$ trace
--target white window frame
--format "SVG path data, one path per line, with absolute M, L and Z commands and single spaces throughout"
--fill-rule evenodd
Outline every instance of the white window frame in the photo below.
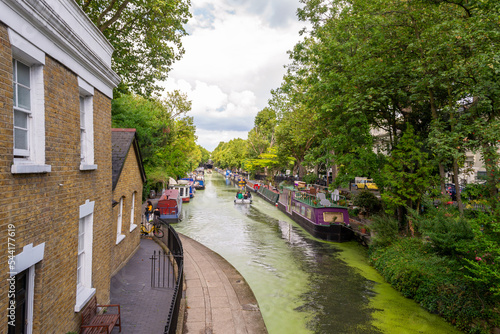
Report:
M 121 197 L 119 203 L 117 225 L 117 237 L 116 244 L 119 244 L 125 237 L 125 236 L 123 233 L 122 235 L 123 217 L 123 204 L 124 202 L 123 197 Z
M 130 216 L 131 214 L 130 221 L 130 232 L 132 232 L 136 227 L 137 229 L 137 224 L 135 224 L 135 204 L 136 192 L 133 192 L 132 195 L 131 205 L 131 209 Z
M 20 273 L 25 270 L 28 270 L 27 276 L 26 313 L 26 334 L 33 334 L 33 315 L 34 299 L 35 277 L 35 264 L 43 260 L 44 254 L 45 242 L 34 247 L 30 244 L 23 247 L 23 251 L 14 257 L 14 269 L 10 273 L 10 277 L 14 276 L 18 273 Z
M 15 174 L 22 173 L 47 173 L 51 171 L 51 166 L 45 164 L 45 119 L 44 96 L 44 87 L 43 68 L 45 64 L 45 53 L 29 42 L 10 28 L 8 29 L 10 44 L 11 42 L 13 60 L 20 62 L 30 67 L 30 99 L 31 103 L 30 110 L 22 110 L 28 113 L 28 148 L 27 152 L 20 152 L 13 150 L 14 156 L 11 168 L 11 173 Z M 16 153 L 25 153 L 20 156 L 16 157 Z
M 84 229 L 85 229 L 83 250 L 84 254 L 83 262 L 81 265 L 83 274 L 79 283 L 77 278 L 76 279 L 76 300 L 74 310 L 76 312 L 80 312 L 81 310 L 96 292 L 96 289 L 92 287 L 92 257 L 93 235 L 93 217 L 95 202 L 87 200 L 84 204 L 79 207 L 80 211 L 79 218 L 79 224 L 84 224 Z M 79 236 L 77 233 L 77 245 L 79 244 Z M 80 247 L 77 246 L 78 256 L 82 252 L 78 251 Z M 77 276 L 78 268 L 76 268 L 76 272 Z
M 80 127 L 81 145 L 80 150 L 81 161 L 80 164 L 80 170 L 93 170 L 97 169 L 97 165 L 94 162 L 94 141 L 93 104 L 94 88 L 78 76 L 79 93 L 80 97 L 80 124 L 85 126 Z

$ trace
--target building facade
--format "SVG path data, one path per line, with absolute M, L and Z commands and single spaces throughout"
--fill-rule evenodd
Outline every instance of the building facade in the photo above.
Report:
M 116 234 L 115 246 L 112 249 L 111 271 L 112 276 L 118 272 L 139 247 L 140 239 L 140 227 L 142 215 L 142 197 L 143 185 L 146 180 L 135 129 L 112 129 L 112 164 L 113 214 L 112 226 Z
M 65 333 L 79 330 L 80 312 L 91 297 L 96 296 L 98 303 L 107 303 L 109 298 L 112 255 L 109 249 L 115 245 L 116 235 L 112 225 L 111 101 L 113 88 L 119 83 L 119 78 L 111 69 L 112 47 L 73 0 L 40 1 L 22 0 L 0 0 L 0 190 L 3 195 L 0 199 L 0 234 L 3 239 L 0 248 L 5 257 L 0 266 L 1 270 L 0 291 L 10 298 L 0 298 L 0 311 L 5 320 L 0 326 L 0 333 Z

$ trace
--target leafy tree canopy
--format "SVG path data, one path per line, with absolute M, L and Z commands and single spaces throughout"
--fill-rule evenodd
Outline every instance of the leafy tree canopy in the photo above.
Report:
M 189 9 L 191 0 L 75 0 L 84 11 L 115 48 L 112 60 L 112 67 L 122 78 L 122 82 L 118 88 L 121 93 L 133 92 L 145 96 L 151 96 L 161 90 L 156 82 L 165 80 L 173 62 L 180 59 L 184 51 L 180 38 L 187 34 L 183 27 L 191 16 Z

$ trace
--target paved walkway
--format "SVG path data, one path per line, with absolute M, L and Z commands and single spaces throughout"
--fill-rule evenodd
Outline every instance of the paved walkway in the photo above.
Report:
M 201 244 L 185 236 L 180 235 L 184 251 L 184 258 L 186 289 L 186 301 L 187 305 L 184 333 L 193 334 L 233 334 L 248 333 L 263 334 L 267 332 L 263 319 L 253 292 L 239 272 L 219 255 Z
M 201 244 L 179 233 L 183 245 L 184 253 L 184 265 L 186 306 L 183 316 L 178 321 L 184 321 L 183 334 L 266 334 L 267 330 L 255 297 L 252 291 L 240 273 L 222 257 Z M 142 238 L 139 249 L 123 268 L 111 279 L 111 304 L 121 304 L 122 334 L 163 334 L 173 294 L 173 288 L 151 288 L 151 258 L 153 251 L 162 249 L 155 241 L 148 238 Z M 118 329 L 114 328 L 112 334 L 118 333 Z M 158 199 L 152 200 L 154 207 Z
M 167 288 L 151 288 L 151 258 L 155 250 L 158 252 L 162 248 L 154 241 L 147 238 L 141 238 L 140 246 L 138 250 L 128 262 L 111 280 L 111 304 L 120 304 L 121 311 L 122 329 L 122 334 L 159 334 L 164 332 L 170 304 L 173 297 L 173 289 Z M 118 328 L 113 328 L 112 334 L 119 333 Z

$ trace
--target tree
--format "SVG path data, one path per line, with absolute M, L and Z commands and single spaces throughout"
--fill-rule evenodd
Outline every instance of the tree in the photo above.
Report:
M 164 185 L 170 177 L 176 178 L 183 177 L 199 165 L 202 155 L 201 151 L 196 143 L 195 128 L 192 117 L 184 116 L 190 109 L 190 103 L 185 95 L 178 92 L 170 92 L 165 99 L 149 99 L 136 95 L 124 95 L 112 101 L 112 127 L 135 128 L 137 133 L 145 170 L 148 180 L 144 188 L 144 193 L 147 194 L 151 188 L 158 188 L 158 184 Z
M 235 138 L 226 143 L 221 141 L 215 149 L 212 154 L 212 158 L 217 165 L 222 168 L 237 169 L 242 168 L 244 163 L 247 158 L 246 141 L 240 138 Z
M 383 174 L 385 179 L 386 191 L 381 195 L 387 206 L 388 210 L 398 212 L 398 216 L 400 223 L 404 222 L 406 212 L 402 209 L 409 208 L 418 211 L 422 202 L 422 199 L 429 186 L 433 184 L 432 171 L 432 165 L 429 163 L 428 154 L 422 150 L 421 140 L 415 134 L 412 126 L 408 124 L 408 127 L 397 146 L 392 152 L 383 170 Z
M 248 134 L 247 145 L 248 143 L 248 156 L 251 158 L 256 158 L 267 150 L 274 145 L 275 141 L 275 129 L 277 122 L 276 118 L 276 114 L 274 110 L 266 107 L 257 114 L 255 118 L 254 124 L 254 128 L 252 128 Z
M 204 164 L 208 162 L 209 161 L 211 157 L 211 153 L 206 149 L 203 147 L 199 145 L 198 144 L 199 151 L 200 149 L 201 155 L 200 164 Z
M 270 147 L 265 153 L 261 153 L 257 158 L 251 159 L 247 159 L 244 164 L 245 170 L 255 173 L 255 171 L 264 169 L 271 174 L 269 177 L 271 179 L 275 176 L 278 171 L 289 168 L 294 165 L 295 159 L 291 157 L 285 158 L 281 155 L 277 154 L 277 147 Z
M 122 77 L 122 82 L 118 88 L 121 93 L 132 92 L 148 97 L 160 91 L 157 82 L 166 79 L 169 70 L 174 61 L 179 60 L 184 52 L 180 38 L 187 34 L 183 27 L 191 16 L 189 12 L 190 0 L 76 0 L 84 11 L 110 42 L 115 49 L 112 59 L 112 69 Z

